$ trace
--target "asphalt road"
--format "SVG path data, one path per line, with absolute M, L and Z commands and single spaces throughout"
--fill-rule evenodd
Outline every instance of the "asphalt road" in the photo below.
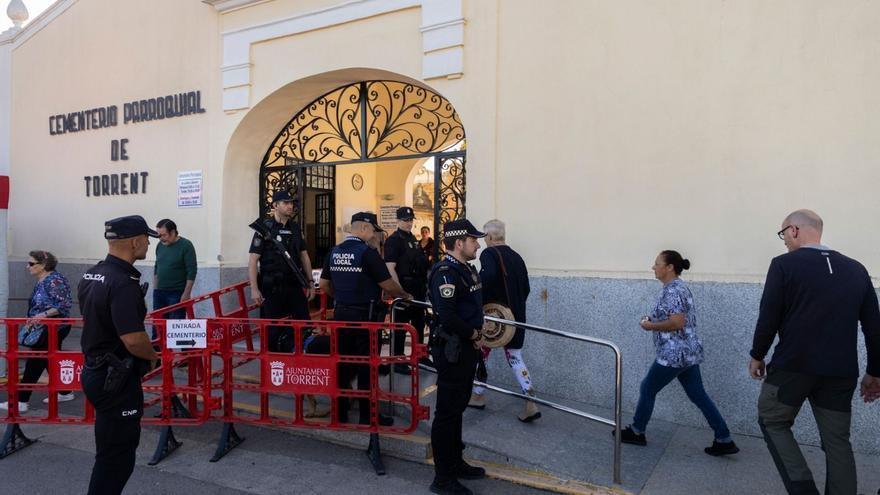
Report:
M 430 493 L 427 488 L 433 476 L 433 467 L 385 456 L 386 476 L 376 476 L 364 452 L 276 430 L 244 426 L 237 429 L 246 441 L 217 463 L 209 463 L 220 431 L 219 425 L 208 424 L 200 427 L 175 429 L 176 437 L 185 444 L 156 466 L 147 466 L 158 439 L 158 428 L 144 428 L 136 468 L 126 488 L 125 494 L 184 494 L 189 495 L 212 494 L 405 494 Z M 49 494 L 77 494 L 86 492 L 93 459 L 94 443 L 92 427 L 57 425 L 24 425 L 24 432 L 38 442 L 0 461 L 0 480 L 4 493 Z M 522 495 L 548 493 L 497 480 L 486 479 L 466 482 L 476 493 Z

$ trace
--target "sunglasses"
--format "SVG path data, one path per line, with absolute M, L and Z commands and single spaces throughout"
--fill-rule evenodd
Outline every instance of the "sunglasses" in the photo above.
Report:
M 29 261 L 27 262 L 28 266 L 33 267 L 33 266 L 41 264 L 42 263 L 37 262 L 33 262 Z

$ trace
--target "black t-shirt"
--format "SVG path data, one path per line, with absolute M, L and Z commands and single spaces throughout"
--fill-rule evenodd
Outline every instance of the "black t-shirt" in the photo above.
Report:
M 83 321 L 83 331 L 81 340 L 82 352 L 88 357 L 96 357 L 112 351 L 123 357 L 127 352 L 119 336 L 132 333 L 145 331 L 144 320 L 147 312 L 143 293 L 140 286 L 140 272 L 126 261 L 108 254 L 106 258 L 87 271 L 78 285 L 78 295 Z
M 409 243 L 417 243 L 415 237 L 409 232 L 405 232 L 399 229 L 398 229 L 388 237 L 385 243 L 384 254 L 384 258 L 386 262 L 398 263 L 400 259 L 410 247 Z
M 402 284 L 409 279 L 417 279 L 421 286 L 425 284 L 429 268 L 428 259 L 415 236 L 410 232 L 398 229 L 386 240 L 384 254 L 384 262 L 396 263 L 395 270 Z

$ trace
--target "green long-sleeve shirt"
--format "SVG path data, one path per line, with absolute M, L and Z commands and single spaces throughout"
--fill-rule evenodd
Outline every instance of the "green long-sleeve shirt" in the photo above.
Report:
M 170 245 L 158 244 L 156 248 L 156 261 L 153 273 L 157 276 L 157 288 L 168 290 L 183 290 L 188 280 L 195 280 L 197 272 L 196 254 L 192 243 L 187 238 L 179 237 L 177 241 Z

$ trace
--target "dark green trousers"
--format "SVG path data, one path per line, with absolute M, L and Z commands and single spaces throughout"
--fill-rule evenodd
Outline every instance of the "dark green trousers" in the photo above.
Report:
M 851 405 L 858 378 L 824 377 L 770 368 L 762 387 L 758 402 L 759 424 L 772 457 L 789 494 L 806 495 L 819 495 L 811 472 L 795 439 L 791 429 L 804 401 L 809 400 L 819 430 L 822 448 L 826 456 L 826 495 L 856 495 L 857 483 L 855 462 L 850 441 Z

